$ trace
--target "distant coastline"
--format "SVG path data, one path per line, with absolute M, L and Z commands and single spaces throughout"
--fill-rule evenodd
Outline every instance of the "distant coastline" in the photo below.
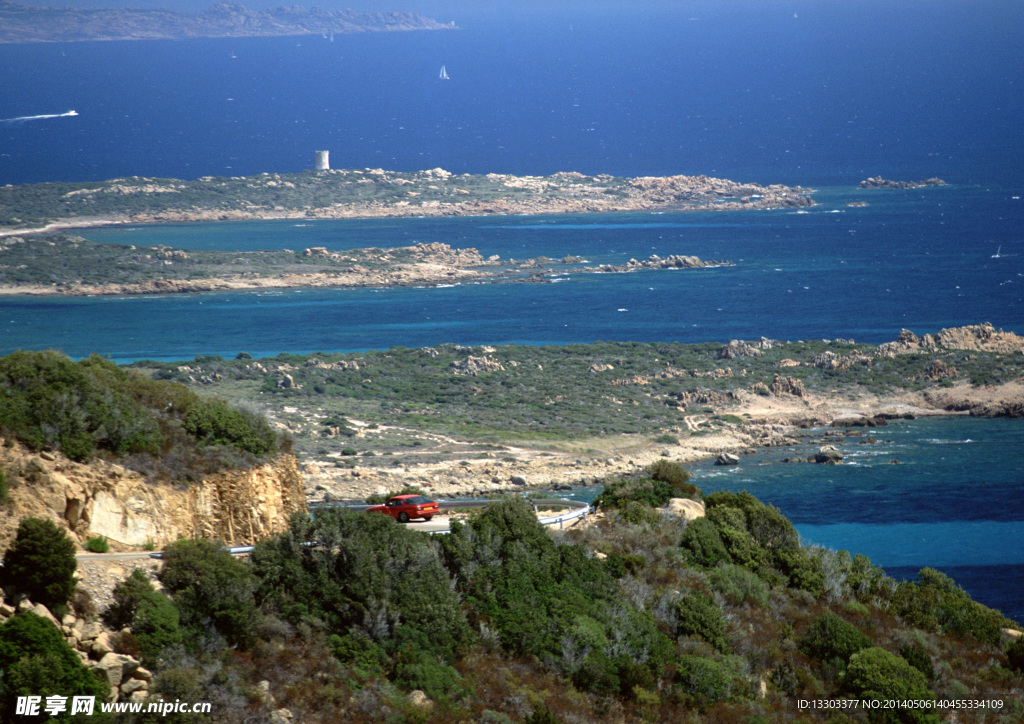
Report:
M 454 23 L 442 23 L 415 13 L 407 12 L 357 13 L 350 10 L 328 11 L 315 7 L 307 9 L 300 6 L 280 7 L 264 11 L 250 10 L 239 4 L 220 2 L 200 13 L 187 13 L 163 9 L 149 10 L 126 8 L 94 8 L 50 7 L 28 6 L 0 0 L 0 43 L 23 43 L 146 40 L 177 40 L 193 38 L 230 38 L 320 35 L 331 41 L 334 34 L 367 32 L 456 29 Z

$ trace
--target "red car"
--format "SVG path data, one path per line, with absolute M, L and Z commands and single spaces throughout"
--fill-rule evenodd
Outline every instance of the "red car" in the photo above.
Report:
M 414 518 L 422 518 L 426 521 L 431 520 L 433 516 L 439 513 L 439 507 L 438 503 L 416 494 L 408 494 L 391 497 L 386 503 L 368 508 L 366 512 L 376 512 L 385 513 L 404 523 Z

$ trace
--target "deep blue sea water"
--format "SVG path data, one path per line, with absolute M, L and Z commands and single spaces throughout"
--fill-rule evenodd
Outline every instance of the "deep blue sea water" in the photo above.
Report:
M 622 3 L 622 8 L 588 11 L 586 4 L 542 17 L 495 10 L 464 21 L 459 31 L 290 38 L 15 45 L 0 45 L 0 119 L 78 111 L 78 117 L 0 123 L 0 183 L 97 179 L 134 175 L 190 178 L 310 169 L 316 149 L 329 149 L 334 167 L 415 170 L 440 166 L 454 172 L 543 174 L 566 170 L 623 175 L 707 174 L 760 182 L 849 185 L 873 174 L 912 179 L 935 175 L 957 183 L 1021 183 L 1024 150 L 1018 138 L 1024 115 L 1024 5 L 1014 0 L 963 3 L 956 0 L 862 0 L 841 5 L 800 0 L 785 3 L 738 0 L 732 2 Z M 437 77 L 444 64 L 451 80 Z
M 735 266 L 695 271 L 599 275 L 568 274 L 543 285 L 471 285 L 438 289 L 284 291 L 142 298 L 0 298 L 0 350 L 58 348 L 77 358 L 97 351 L 116 360 L 190 358 L 197 354 L 308 352 L 459 343 L 561 344 L 607 340 L 706 342 L 742 338 L 891 340 L 904 326 L 919 333 L 984 321 L 1024 334 L 1024 43 L 1024 5 L 1013 0 L 972 3 L 932 0 L 827 4 L 801 0 L 792 3 L 714 2 L 631 4 L 589 12 L 580 5 L 522 16 L 481 12 L 462 19 L 458 32 L 178 42 L 0 45 L 0 183 L 104 179 L 129 175 L 191 177 L 298 171 L 311 166 L 315 149 L 329 149 L 334 167 L 544 174 L 566 170 L 624 175 L 707 174 L 742 180 L 814 186 L 819 206 L 806 213 L 766 212 L 244 223 L 88 230 L 86 237 L 108 242 L 236 249 L 377 246 L 439 241 L 507 257 L 579 255 L 598 263 L 678 253 L 733 260 Z M 882 444 L 865 448 L 839 468 L 772 464 L 769 452 L 728 473 L 700 467 L 698 484 L 748 489 L 782 508 L 809 542 L 866 553 L 897 576 L 931 564 L 951 573 L 980 600 L 1023 619 L 1024 427 L 1018 421 L 920 420 L 885 428 Z M 859 180 L 876 174 L 898 179 L 945 178 L 949 187 L 887 193 L 856 190 Z M 75 109 L 79 116 L 13 121 Z

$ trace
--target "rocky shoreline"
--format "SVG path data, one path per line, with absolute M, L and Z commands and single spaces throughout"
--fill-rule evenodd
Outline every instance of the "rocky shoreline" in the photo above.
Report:
M 463 283 L 550 283 L 560 275 L 586 273 L 624 273 L 645 270 L 695 269 L 732 265 L 726 260 L 704 261 L 695 256 L 673 255 L 663 259 L 655 254 L 644 260 L 630 259 L 626 264 L 589 266 L 582 256 L 566 256 L 558 260 L 541 257 L 519 261 L 491 256 L 485 259 L 475 248 L 457 249 L 441 242 L 421 243 L 409 247 L 353 249 L 338 254 L 317 246 L 298 252 L 214 252 L 186 251 L 164 246 L 142 247 L 99 244 L 77 236 L 55 234 L 14 236 L 0 239 L 0 294 L 42 296 L 144 295 L 297 288 L 379 288 L 421 286 L 448 286 Z
M 814 399 L 810 415 L 806 407 L 783 401 L 768 403 L 746 399 L 728 410 L 738 415 L 751 414 L 751 421 L 741 426 L 677 444 L 654 443 L 644 436 L 623 436 L 598 442 L 589 440 L 587 446 L 603 448 L 599 454 L 580 455 L 579 445 L 563 446 L 565 450 L 512 448 L 506 460 L 444 462 L 428 465 L 389 469 L 358 467 L 342 470 L 308 462 L 302 467 L 309 504 L 340 501 L 363 502 L 367 497 L 413 485 L 438 498 L 490 495 L 531 490 L 564 490 L 583 485 L 596 485 L 638 473 L 660 458 L 688 465 L 732 454 L 740 465 L 744 457 L 765 449 L 817 445 L 833 447 L 838 454 L 820 451 L 817 456 L 787 458 L 787 462 L 812 464 L 841 462 L 843 443 L 862 443 L 864 430 L 884 426 L 890 419 L 911 419 L 924 416 L 947 417 L 993 412 L 994 399 L 1019 408 L 1024 404 L 1024 386 L 1015 384 L 973 392 L 966 384 L 938 399 L 909 394 L 899 401 L 881 400 L 871 396 L 850 400 Z
M 637 473 L 662 457 L 685 464 L 731 455 L 738 463 L 743 457 L 768 448 L 805 446 L 810 443 L 834 447 L 809 458 L 791 457 L 790 462 L 831 463 L 841 462 L 843 442 L 862 443 L 864 430 L 886 426 L 889 420 L 934 416 L 1024 417 L 1024 380 L 978 386 L 962 380 L 940 388 L 882 396 L 867 393 L 811 394 L 798 381 L 778 375 L 771 387 L 720 394 L 708 393 L 696 403 L 712 405 L 713 412 L 703 416 L 687 415 L 672 433 L 677 442 L 659 442 L 637 435 L 579 441 L 537 449 L 510 447 L 502 460 L 463 460 L 387 469 L 360 467 L 344 470 L 308 462 L 303 465 L 308 500 L 313 503 L 335 500 L 358 500 L 411 485 L 437 497 L 481 496 L 534 489 L 566 489 L 581 485 L 594 485 Z M 1024 337 L 983 324 L 944 330 L 919 336 L 905 329 L 895 341 L 878 346 L 878 355 L 886 357 L 908 354 L 921 355 L 940 350 L 988 352 L 1016 356 L 1024 355 Z M 819 362 L 841 372 L 852 365 L 868 363 L 866 355 L 853 354 L 846 357 L 825 353 Z M 724 412 L 738 422 L 703 435 L 703 421 Z M 721 359 L 740 352 L 757 353 L 754 347 L 735 342 L 723 347 Z M 947 381 L 956 378 L 956 371 L 946 367 L 940 372 Z

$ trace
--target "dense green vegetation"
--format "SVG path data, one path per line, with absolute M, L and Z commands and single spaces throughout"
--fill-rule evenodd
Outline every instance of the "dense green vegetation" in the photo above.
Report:
M 24 518 L 19 523 L 15 539 L 5 554 L 0 571 L 0 587 L 9 595 L 19 591 L 36 603 L 41 603 L 57 615 L 62 615 L 75 589 L 76 551 L 75 546 L 64 530 L 51 521 L 37 518 Z
M 127 466 L 153 475 L 178 480 L 192 480 L 224 467 L 245 466 L 277 449 L 277 437 L 263 417 L 246 408 L 233 407 L 220 398 L 202 398 L 179 384 L 155 380 L 120 367 L 95 355 L 78 363 L 55 351 L 32 352 L 20 351 L 0 359 L 0 432 L 38 450 L 58 450 L 73 460 L 84 461 L 96 456 L 115 458 Z
M 558 533 L 541 527 L 525 498 L 499 499 L 455 526 L 449 535 L 432 537 L 385 517 L 332 508 L 292 519 L 289 530 L 260 544 L 245 563 L 209 541 L 180 541 L 168 549 L 158 576 L 165 590 L 159 593 L 139 570 L 116 587 L 113 604 L 102 614 L 107 625 L 129 629 L 117 639 L 121 650 L 140 656 L 157 673 L 150 692 L 168 698 L 213 703 L 213 716 L 172 714 L 160 721 L 190 723 L 255 721 L 281 706 L 302 722 L 490 722 L 649 721 L 682 722 L 869 721 L 934 722 L 940 719 L 935 709 L 857 710 L 798 709 L 798 699 L 1001 700 L 1002 708 L 959 709 L 959 721 L 1015 722 L 1024 715 L 1021 643 L 1011 643 L 997 629 L 1018 625 L 976 603 L 942 574 L 924 569 L 917 581 L 898 584 L 861 556 L 802 547 L 787 519 L 749 494 L 716 494 L 703 499 L 709 514 L 689 523 L 651 507 L 645 495 L 620 500 L 593 523 Z M 32 668 L 36 650 L 5 648 L 7 624 L 0 631 L 0 653 L 16 672 Z M 50 624 L 20 614 L 17 626 L 50 627 L 57 648 L 64 643 Z M 679 471 L 655 465 L 647 473 L 679 480 Z M 649 511 L 645 517 L 630 515 L 637 505 Z
M 0 669 L 3 673 L 3 684 L 0 696 L 0 720 L 11 722 L 16 721 L 34 724 L 47 721 L 66 721 L 80 724 L 111 721 L 110 717 L 96 709 L 93 715 L 67 713 L 53 717 L 43 711 L 37 716 L 16 715 L 16 703 L 19 696 L 41 696 L 44 702 L 48 696 L 72 697 L 77 696 L 93 696 L 98 701 L 106 701 L 109 691 L 107 680 L 92 673 L 65 641 L 60 631 L 49 621 L 31 612 L 23 612 L 5 622 L 0 628 Z
M 395 348 L 354 354 L 280 355 L 255 361 L 243 353 L 236 359 L 204 356 L 186 364 L 146 362 L 134 365 L 155 377 L 189 384 L 234 400 L 255 399 L 296 431 L 296 445 L 307 455 L 334 461 L 342 448 L 361 453 L 373 450 L 379 457 L 358 459 L 361 466 L 396 464 L 379 454 L 422 456 L 425 439 L 432 433 L 480 443 L 572 441 L 619 434 L 645 434 L 664 443 L 744 423 L 750 418 L 725 413 L 738 390 L 767 392 L 778 374 L 800 382 L 808 393 L 840 399 L 847 394 L 890 394 L 900 391 L 946 392 L 950 379 L 928 379 L 927 374 L 937 360 L 957 370 L 958 379 L 981 385 L 1010 381 L 1024 376 L 1024 356 L 950 350 L 876 357 L 877 346 L 841 341 L 774 342 L 763 354 L 721 359 L 722 344 L 630 343 L 604 342 L 553 347 L 505 346 L 481 348 L 444 345 L 422 349 Z M 458 366 L 471 356 L 493 362 L 488 371 L 465 375 Z M 844 370 L 828 368 L 829 353 L 864 360 Z M 460 451 L 462 455 L 501 456 L 501 449 Z M 366 423 L 357 439 L 353 419 Z

